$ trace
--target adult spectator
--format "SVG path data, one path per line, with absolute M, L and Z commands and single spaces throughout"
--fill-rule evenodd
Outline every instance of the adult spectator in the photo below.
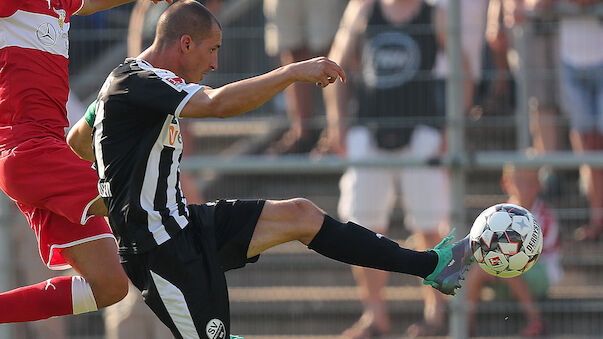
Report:
M 444 144 L 440 130 L 443 120 L 435 106 L 435 85 L 433 70 L 439 45 L 446 39 L 441 35 L 446 30 L 442 25 L 445 14 L 422 0 L 372 0 L 368 1 L 350 1 L 328 56 L 350 71 L 355 86 L 338 83 L 324 90 L 328 120 L 328 134 L 330 150 L 353 159 L 369 159 L 376 156 L 397 157 L 412 156 L 427 157 L 439 155 Z M 418 249 L 425 249 L 436 244 L 442 231 L 449 227 L 448 177 L 446 171 L 438 168 L 405 168 L 401 170 L 377 168 L 349 168 L 342 177 L 340 183 L 341 194 L 338 209 L 340 217 L 371 226 L 372 230 L 383 234 L 387 232 L 391 213 L 393 209 L 398 186 L 405 214 L 405 225 L 413 233 Z M 383 294 L 388 273 L 359 267 L 352 267 L 363 302 L 364 311 L 358 322 L 342 334 L 347 338 L 369 338 L 387 333 L 392 329 Z M 425 288 L 425 320 L 409 329 L 408 336 L 443 334 L 446 330 L 444 298 Z M 358 110 L 351 113 L 347 98 L 357 97 Z
M 594 0 L 570 0 L 577 8 L 581 14 L 573 16 L 562 16 L 560 24 L 560 49 L 562 64 L 561 80 L 562 96 L 565 111 L 569 114 L 571 124 L 570 139 L 574 152 L 603 151 L 603 26 L 600 18 L 593 15 L 588 6 L 596 4 L 601 2 Z M 590 223 L 576 230 L 576 238 L 580 240 L 594 240 L 599 238 L 603 230 L 603 169 L 584 165 L 580 171 L 589 202 L 590 212 Z
M 265 39 L 266 53 L 271 56 L 278 56 L 282 65 L 307 59 L 327 53 L 331 43 L 347 1 L 343 0 L 264 0 L 264 13 L 266 18 Z M 314 115 L 314 89 L 312 85 L 298 83 L 291 86 L 284 92 L 287 108 L 287 113 L 290 125 L 280 140 L 270 146 L 267 152 L 274 154 L 297 153 L 305 153 L 310 151 L 317 141 L 319 129 L 312 125 L 312 119 Z

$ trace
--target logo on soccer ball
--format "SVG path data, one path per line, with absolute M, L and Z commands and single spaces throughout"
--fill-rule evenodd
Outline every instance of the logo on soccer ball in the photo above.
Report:
M 496 257 L 489 258 L 490 265 L 493 267 L 496 267 L 502 265 L 503 263 L 500 257 L 498 256 L 494 256 Z
M 225 339 L 226 337 L 226 330 L 224 325 L 222 321 L 218 319 L 212 319 L 207 323 L 206 328 L 206 333 L 208 338 L 211 339 Z

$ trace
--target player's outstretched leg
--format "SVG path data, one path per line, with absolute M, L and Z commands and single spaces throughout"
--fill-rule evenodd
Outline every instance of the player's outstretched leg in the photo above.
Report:
M 424 285 L 430 285 L 445 294 L 454 295 L 456 289 L 461 287 L 460 280 L 464 280 L 464 274 L 469 268 L 469 266 L 473 261 L 469 237 L 469 235 L 454 244 L 448 244 L 455 238 L 450 233 L 445 239 L 432 250 L 438 254 L 438 263 L 434 271 L 423 280 Z
M 384 236 L 352 222 L 343 223 L 327 215 L 309 200 L 299 198 L 280 201 L 270 200 L 266 201 L 254 231 L 248 250 L 247 257 L 250 258 L 275 245 L 294 240 L 298 240 L 320 254 L 335 260 L 348 264 L 413 275 L 432 281 L 435 277 L 436 288 L 445 294 L 453 294 L 471 258 L 468 238 L 458 243 L 446 246 L 452 240 L 450 236 L 434 249 L 425 251 L 416 251 L 401 247 L 395 242 Z M 452 259 L 456 260 L 449 267 Z

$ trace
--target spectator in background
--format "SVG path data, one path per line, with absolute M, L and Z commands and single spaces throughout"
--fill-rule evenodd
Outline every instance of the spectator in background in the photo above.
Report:
M 336 83 L 324 90 L 328 122 L 329 150 L 352 159 L 365 159 L 377 156 L 398 157 L 411 156 L 428 157 L 440 154 L 443 144 L 440 129 L 442 119 L 438 114 L 435 103 L 435 82 L 432 74 L 439 43 L 444 40 L 436 34 L 444 30 L 441 25 L 444 15 L 422 0 L 351 0 L 346 9 L 329 56 L 347 70 L 356 81 L 355 92 L 346 84 Z M 349 168 L 340 180 L 341 194 L 338 209 L 340 217 L 371 225 L 374 231 L 386 234 L 399 184 L 406 227 L 413 232 L 418 250 L 431 247 L 437 243 L 441 233 L 448 228 L 449 201 L 447 172 L 437 168 L 406 168 L 399 170 L 376 168 Z M 355 266 L 352 269 L 360 290 L 364 311 L 359 321 L 343 333 L 344 338 L 372 338 L 390 332 L 391 326 L 383 294 L 389 273 Z M 425 288 L 425 318 L 423 323 L 412 326 L 408 332 L 409 336 L 445 334 L 445 299 Z M 357 97 L 358 103 L 357 118 L 351 120 L 347 97 Z
M 267 54 L 271 56 L 279 56 L 282 65 L 307 59 L 312 57 L 327 54 L 347 0 L 264 0 L 264 12 L 267 21 L 265 31 L 265 45 Z M 304 153 L 309 152 L 315 144 L 318 138 L 318 130 L 311 125 L 314 107 L 313 100 L 314 87 L 310 84 L 297 83 L 284 90 L 290 127 L 281 138 L 266 151 L 271 154 Z
M 482 55 L 485 38 L 485 32 L 486 16 L 489 0 L 461 0 L 461 32 L 463 55 L 463 59 L 466 75 L 464 79 L 464 107 L 468 111 L 474 103 L 475 92 L 482 76 Z M 445 116 L 446 101 L 445 103 L 446 93 L 445 88 L 446 80 L 449 76 L 448 65 L 448 61 L 446 55 L 446 50 L 443 48 L 438 52 L 434 69 L 434 74 L 438 81 L 436 89 L 436 97 L 440 114 Z M 436 0 L 436 5 L 441 9 L 443 14 L 448 8 L 450 0 Z M 440 43 L 443 47 L 445 44 L 446 31 L 438 35 L 445 40 Z M 445 17 L 440 20 L 444 23 L 447 18 Z M 442 24 L 444 30 L 446 25 Z
M 591 14 L 587 6 L 602 2 L 597 0 L 571 0 L 570 2 L 581 7 L 582 15 L 562 17 L 560 24 L 560 49 L 562 64 L 561 80 L 562 96 L 565 111 L 569 114 L 571 125 L 570 139 L 574 151 L 579 152 L 603 150 L 603 26 L 601 19 Z M 578 240 L 594 240 L 600 238 L 603 230 L 603 169 L 583 165 L 580 171 L 582 181 L 589 200 L 590 210 L 590 223 L 577 229 L 575 235 Z
M 549 287 L 559 282 L 563 274 L 560 259 L 560 242 L 558 221 L 548 204 L 539 198 L 541 186 L 538 180 L 538 170 L 533 168 L 516 168 L 512 165 L 506 165 L 503 169 L 501 184 L 502 190 L 509 195 L 507 202 L 528 208 L 540 226 L 544 236 L 543 245 L 543 250 L 538 262 L 528 271 L 519 276 L 512 278 L 498 278 L 487 273 L 478 267 L 470 270 L 467 277 L 467 296 L 469 303 L 469 309 L 468 318 L 470 322 L 470 328 L 473 333 L 476 329 L 475 311 L 481 296 L 481 291 L 484 284 L 494 282 L 502 283 L 508 287 L 513 295 L 519 302 L 527 317 L 528 323 L 521 333 L 524 337 L 536 337 L 545 333 L 546 328 L 537 304 L 534 301 L 546 298 Z
M 498 69 L 504 69 L 507 64 L 513 73 L 517 84 L 521 84 L 519 77 L 525 78 L 525 87 L 516 87 L 525 92 L 530 116 L 530 128 L 533 146 L 538 152 L 549 152 L 558 149 L 559 145 L 557 126 L 557 121 L 559 108 L 558 95 L 559 91 L 555 70 L 559 67 L 558 34 L 550 18 L 550 0 L 491 0 L 490 4 L 486 34 L 487 40 L 494 53 L 494 62 Z M 506 76 L 498 73 L 495 89 L 499 94 L 503 94 Z

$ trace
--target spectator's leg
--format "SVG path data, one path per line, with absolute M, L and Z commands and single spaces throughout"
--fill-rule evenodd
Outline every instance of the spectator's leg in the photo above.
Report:
M 352 271 L 358 287 L 358 291 L 362 300 L 363 306 L 363 313 L 359 320 L 351 327 L 342 333 L 342 336 L 346 338 L 362 338 L 366 337 L 370 334 L 382 334 L 387 333 L 391 330 L 391 326 L 384 292 L 387 282 L 389 276 L 389 272 L 356 266 L 352 266 Z
M 297 83 L 288 87 L 284 92 L 287 105 L 287 112 L 290 126 L 281 139 L 267 151 L 270 153 L 276 154 L 295 153 L 305 153 L 310 151 L 316 141 L 316 134 L 311 125 L 311 119 L 313 115 L 313 84 L 301 83 Z M 310 58 L 312 53 L 306 48 L 299 48 L 298 50 L 281 52 L 281 64 L 284 65 Z
M 477 328 L 476 313 L 481 297 L 482 288 L 485 283 L 494 279 L 494 277 L 490 275 L 476 265 L 471 268 L 467 275 L 466 286 L 465 291 L 467 299 L 467 307 L 468 312 L 467 314 L 468 326 L 470 334 L 476 334 Z
M 598 238 L 603 231 L 603 170 L 584 165 L 580 169 L 580 175 L 586 182 L 586 192 L 588 197 L 590 210 L 590 223 L 576 230 L 576 237 L 580 240 L 593 240 Z M 597 149 L 597 144 L 600 143 L 600 135 L 594 131 L 582 133 L 572 131 L 571 138 L 572 144 L 574 151 L 582 153 L 584 151 L 599 150 L 602 148 Z

